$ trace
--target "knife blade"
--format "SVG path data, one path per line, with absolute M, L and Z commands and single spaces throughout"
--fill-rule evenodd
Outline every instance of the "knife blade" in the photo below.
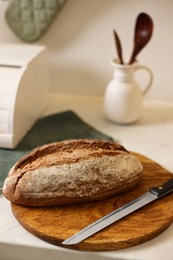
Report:
M 173 178 L 171 178 L 165 183 L 158 187 L 154 187 L 152 188 L 141 196 L 133 200 L 119 208 L 113 211 L 94 222 L 77 233 L 62 242 L 63 245 L 72 245 L 77 244 L 96 233 L 114 223 L 126 216 L 146 205 L 160 198 L 173 191 Z

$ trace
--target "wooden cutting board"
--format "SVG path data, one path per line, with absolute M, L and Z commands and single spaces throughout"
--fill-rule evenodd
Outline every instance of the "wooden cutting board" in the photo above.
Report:
M 61 246 L 61 242 L 96 220 L 146 192 L 152 187 L 161 185 L 173 176 L 172 174 L 150 159 L 139 154 L 135 154 L 143 164 L 144 170 L 139 186 L 132 190 L 114 197 L 97 202 L 83 204 L 51 207 L 40 207 L 34 208 L 12 204 L 12 210 L 16 218 L 24 228 L 34 235 L 50 243 Z M 152 239 L 162 233 L 173 221 L 173 193 L 172 193 L 142 208 L 121 220 L 115 223 L 75 246 L 71 246 L 70 248 L 82 250 L 112 250 L 126 248 L 143 243 Z

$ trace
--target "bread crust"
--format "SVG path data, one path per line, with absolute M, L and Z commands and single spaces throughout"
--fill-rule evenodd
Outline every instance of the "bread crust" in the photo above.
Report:
M 11 169 L 4 183 L 3 192 L 4 196 L 9 200 L 14 203 L 31 206 L 45 206 L 60 205 L 100 200 L 128 190 L 132 188 L 138 184 L 143 169 L 142 165 L 136 157 L 128 152 L 124 147 L 114 142 L 89 139 L 79 139 L 75 140 L 68 140 L 60 142 L 56 142 L 38 147 L 20 159 Z

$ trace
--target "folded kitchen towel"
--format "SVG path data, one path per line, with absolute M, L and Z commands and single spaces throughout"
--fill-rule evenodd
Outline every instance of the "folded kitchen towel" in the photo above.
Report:
M 41 38 L 50 26 L 56 16 L 60 11 L 64 5 L 67 0 L 11 0 L 7 9 L 5 15 L 6 20 L 9 26 L 16 35 L 22 40 L 28 42 L 34 42 Z
M 113 140 L 111 137 L 104 134 L 94 128 L 82 120 L 77 114 L 72 111 L 67 111 L 58 113 L 44 117 L 38 120 L 25 136 L 15 149 L 0 149 L 0 187 L 2 187 L 4 181 L 7 175 L 9 170 L 15 163 L 18 160 L 27 153 L 32 150 L 36 147 L 44 144 L 49 143 L 56 141 L 60 141 L 70 139 L 74 139 L 85 138 L 94 139 Z

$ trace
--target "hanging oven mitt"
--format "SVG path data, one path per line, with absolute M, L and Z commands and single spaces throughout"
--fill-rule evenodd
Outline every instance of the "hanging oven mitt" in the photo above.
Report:
M 11 0 L 5 14 L 6 21 L 10 27 L 19 38 L 24 41 L 28 42 L 32 42 L 36 41 L 43 36 L 43 35 L 49 27 L 55 17 L 59 12 L 67 0 Z

